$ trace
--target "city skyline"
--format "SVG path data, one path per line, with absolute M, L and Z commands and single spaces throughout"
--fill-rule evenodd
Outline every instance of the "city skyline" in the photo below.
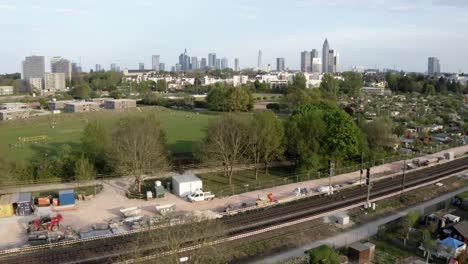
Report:
M 139 61 L 152 66 L 151 54 L 159 54 L 166 65 L 175 65 L 181 50 L 187 48 L 200 59 L 210 52 L 221 54 L 231 60 L 238 57 L 244 68 L 257 66 L 257 53 L 260 48 L 263 52 L 262 65 L 275 65 L 276 57 L 285 57 L 289 69 L 300 70 L 299 52 L 320 47 L 326 37 L 332 44 L 333 48 L 340 51 L 341 70 L 350 70 L 352 66 L 387 68 L 421 72 L 427 71 L 427 57 L 438 57 L 444 64 L 443 71 L 454 72 L 468 72 L 468 61 L 458 54 L 468 54 L 468 48 L 465 44 L 468 39 L 464 25 L 468 24 L 468 4 L 463 0 L 431 1 L 414 0 L 382 1 L 307 0 L 293 1 L 287 11 L 286 22 L 270 19 L 285 12 L 279 0 L 253 2 L 243 0 L 221 4 L 212 0 L 205 0 L 200 2 L 178 1 L 167 3 L 138 0 L 132 5 L 109 5 L 104 2 L 82 1 L 78 2 L 67 2 L 52 0 L 46 2 L 1 0 L 0 9 L 0 22 L 9 40 L 2 45 L 0 72 L 19 72 L 22 58 L 33 54 L 47 57 L 62 56 L 75 62 L 82 61 L 83 71 L 89 71 L 95 64 L 108 65 L 115 63 L 123 68 L 136 69 Z M 317 14 L 317 21 L 323 20 L 332 10 L 338 19 L 317 28 L 301 22 L 306 20 L 312 10 Z M 211 21 L 218 21 L 209 29 L 187 30 L 183 38 L 173 31 L 172 27 L 185 26 L 188 21 L 195 27 Z M 115 22 L 115 30 L 104 24 L 93 24 L 96 18 Z M 154 10 L 165 10 L 157 21 L 151 18 Z M 117 18 L 120 13 L 128 14 L 129 18 L 124 21 Z M 447 52 L 446 42 L 451 42 L 451 49 L 458 52 Z M 134 26 L 143 22 L 148 27 L 140 28 Z M 24 42 L 24 36 L 27 36 L 35 42 Z M 225 13 L 233 14 L 226 18 Z M 180 9 L 181 4 L 187 8 Z M 216 8 L 220 12 L 212 12 Z

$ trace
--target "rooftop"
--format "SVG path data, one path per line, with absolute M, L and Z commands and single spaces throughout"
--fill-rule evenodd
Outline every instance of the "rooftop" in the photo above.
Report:
M 174 176 L 172 177 L 175 181 L 179 183 L 192 182 L 197 181 L 201 181 L 201 179 L 194 175 L 181 175 L 177 176 Z

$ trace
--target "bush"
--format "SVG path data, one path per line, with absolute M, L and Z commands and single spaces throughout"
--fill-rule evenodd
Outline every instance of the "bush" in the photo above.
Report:
M 270 110 L 275 111 L 275 112 L 280 110 L 280 105 L 277 103 L 270 103 L 266 105 L 266 108 Z
M 338 264 L 340 263 L 338 254 L 330 247 L 327 245 L 322 245 L 318 247 L 310 250 L 306 253 L 309 255 L 311 264 Z

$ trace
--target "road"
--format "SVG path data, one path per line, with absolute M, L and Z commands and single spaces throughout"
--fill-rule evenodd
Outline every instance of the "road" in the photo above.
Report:
M 419 211 L 423 214 L 425 208 L 447 200 L 459 193 L 468 191 L 468 187 L 466 187 L 444 195 L 437 198 L 412 207 L 393 215 L 385 217 L 340 234 L 336 236 L 314 242 L 293 250 L 276 254 L 258 261 L 254 261 L 249 263 L 261 264 L 276 263 L 283 261 L 293 257 L 303 256 L 305 251 L 319 246 L 325 244 L 338 248 L 347 246 L 352 243 L 360 241 L 376 234 L 377 234 L 379 226 L 383 225 L 396 220 L 406 215 L 410 212 L 415 210 Z

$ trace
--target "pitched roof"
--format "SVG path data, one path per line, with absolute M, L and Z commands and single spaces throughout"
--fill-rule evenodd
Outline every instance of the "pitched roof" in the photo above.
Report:
M 468 238 L 468 221 L 464 220 L 464 221 L 458 223 L 453 226 L 454 229 L 461 235 L 465 238 Z

